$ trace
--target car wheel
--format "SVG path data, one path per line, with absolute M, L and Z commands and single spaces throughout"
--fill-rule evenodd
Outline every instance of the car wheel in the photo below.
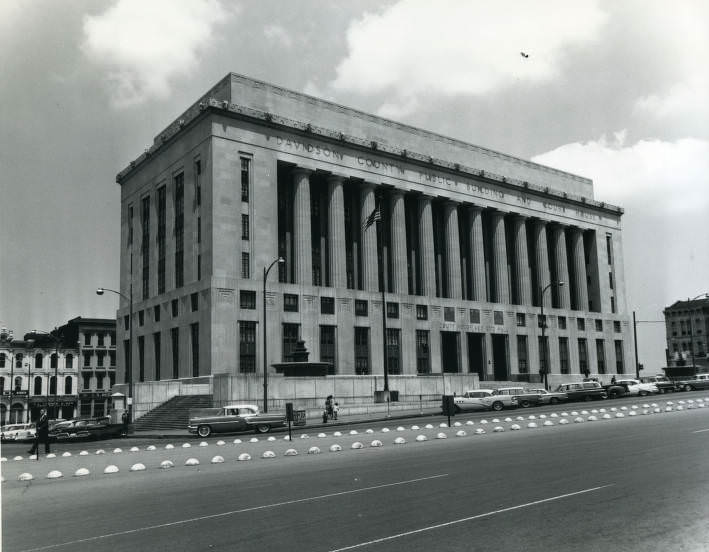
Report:
M 686 392 L 692 391 L 692 386 L 688 384 L 685 384 L 683 387 L 684 391 L 688 391 Z
M 646 392 L 648 391 L 642 390 L 639 392 L 639 396 L 646 396 L 650 393 Z
M 618 397 L 618 393 L 615 391 L 611 391 L 613 392 L 609 392 L 609 397 L 610 399 L 614 399 Z
M 558 404 L 560 402 L 558 398 L 556 397 L 552 397 L 550 400 L 550 404 Z
M 531 404 L 528 400 L 524 400 L 519 403 L 522 408 L 528 408 L 532 405 Z
M 592 397 L 590 395 L 586 395 L 585 397 L 584 395 L 584 401 L 588 402 L 592 400 Z
M 256 432 L 261 434 L 268 433 L 271 429 L 270 425 L 266 424 L 258 424 L 256 427 Z
M 492 410 L 496 411 L 500 411 L 503 410 L 504 406 L 502 402 L 498 401 L 495 401 L 492 405 Z
M 207 425 L 202 425 L 198 427 L 197 432 L 200 437 L 204 438 L 208 437 L 211 433 L 211 427 Z

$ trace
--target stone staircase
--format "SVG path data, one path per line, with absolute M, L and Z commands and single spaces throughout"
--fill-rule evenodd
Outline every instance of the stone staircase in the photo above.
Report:
M 164 403 L 153 409 L 135 422 L 134 427 L 136 431 L 177 429 L 186 430 L 189 418 L 189 413 L 190 409 L 207 408 L 213 407 L 213 399 L 212 395 L 179 395 L 170 399 Z

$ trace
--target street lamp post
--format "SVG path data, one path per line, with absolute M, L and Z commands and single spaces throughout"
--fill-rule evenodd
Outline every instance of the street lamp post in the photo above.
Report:
M 263 331 L 262 329 L 263 338 L 263 412 L 267 414 L 268 408 L 268 373 L 267 350 L 267 341 L 266 294 L 266 286 L 268 275 L 273 266 L 279 263 L 284 263 L 285 259 L 283 257 L 279 257 L 274 260 L 271 263 L 267 268 L 264 265 L 263 280 Z
M 28 385 L 27 408 L 27 423 L 30 423 L 31 401 L 31 388 L 32 384 L 31 371 L 31 362 L 26 362 L 25 365 L 28 370 Z
M 54 332 L 58 332 L 56 326 L 53 332 L 47 332 L 34 330 L 33 333 L 49 336 L 54 341 L 55 349 L 55 362 L 54 373 L 55 380 L 54 399 L 54 410 L 49 410 L 49 400 L 51 379 L 50 379 L 45 393 L 47 406 L 47 411 L 50 416 L 56 419 L 58 415 L 58 408 L 57 403 L 58 399 L 57 395 L 58 391 L 58 369 L 59 359 L 58 350 L 60 339 Z
M 129 331 L 128 358 L 126 364 L 126 374 L 129 387 L 127 400 L 128 424 L 132 423 L 133 404 L 132 406 L 133 388 L 132 359 L 133 348 L 132 350 L 133 338 L 133 291 L 132 276 L 129 288 L 129 297 L 118 291 L 107 288 L 97 288 L 96 295 L 102 295 L 107 291 L 117 294 L 124 299 L 129 301 L 129 313 L 128 317 Z M 131 265 L 132 263 L 132 254 L 131 256 Z
M 541 348 L 542 350 L 544 383 L 546 389 L 548 390 L 548 376 L 549 370 L 547 354 L 547 348 L 545 332 L 546 326 L 546 319 L 544 313 L 544 295 L 546 291 L 554 285 L 561 287 L 565 284 L 562 280 L 557 282 L 551 282 L 540 291 L 541 320 L 542 338 L 542 343 Z

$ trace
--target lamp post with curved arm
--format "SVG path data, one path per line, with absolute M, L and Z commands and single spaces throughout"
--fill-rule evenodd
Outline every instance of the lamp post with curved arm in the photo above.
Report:
M 282 257 L 278 257 L 267 267 L 264 266 L 263 281 L 263 331 L 262 329 L 263 338 L 263 412 L 267 414 L 268 408 L 268 373 L 267 350 L 267 330 L 266 326 L 267 322 L 266 305 L 266 286 L 268 275 L 273 266 L 279 263 L 284 263 L 285 259 Z
M 126 373 L 129 389 L 128 387 L 127 408 L 128 418 L 127 422 L 128 424 L 132 423 L 133 404 L 132 406 L 133 388 L 132 358 L 133 348 L 132 350 L 133 339 L 133 292 L 132 277 L 131 279 L 129 296 L 115 290 L 107 288 L 97 288 L 96 293 L 98 295 L 103 295 L 106 291 L 114 293 L 118 295 L 124 299 L 129 301 L 129 313 L 128 318 L 129 322 L 129 333 L 128 358 L 126 364 Z
M 541 322 L 542 337 L 541 354 L 543 361 L 544 386 L 548 391 L 548 376 L 549 370 L 547 354 L 547 348 L 545 332 L 546 326 L 546 319 L 544 313 L 544 293 L 550 288 L 555 285 L 561 287 L 565 284 L 564 281 L 552 282 L 540 290 Z

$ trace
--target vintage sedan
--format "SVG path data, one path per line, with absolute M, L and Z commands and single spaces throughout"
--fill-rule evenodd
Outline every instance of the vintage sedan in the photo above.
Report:
M 0 440 L 5 441 L 28 441 L 36 438 L 36 428 L 34 423 L 22 423 L 20 424 L 12 424 L 4 426 L 0 429 Z
M 681 389 L 685 391 L 689 391 L 707 389 L 709 388 L 709 374 L 705 373 L 700 373 L 702 374 L 697 374 L 694 378 L 683 380 L 679 384 Z
M 539 404 L 556 404 L 560 402 L 564 402 L 568 400 L 568 396 L 565 392 L 555 391 L 548 391 L 542 388 L 526 389 L 526 391 L 530 393 L 535 393 L 539 395 L 540 399 Z
M 454 397 L 455 412 L 479 410 L 491 410 L 499 411 L 506 407 L 515 407 L 518 405 L 516 396 L 511 394 L 498 394 L 497 390 L 489 389 L 476 389 L 467 391 L 462 395 Z
M 262 414 L 256 405 L 250 404 L 232 404 L 220 408 L 200 409 L 190 413 L 188 429 L 189 433 L 195 433 L 201 437 L 207 437 L 213 433 L 230 433 L 252 431 L 259 433 L 268 433 L 271 429 L 285 426 L 285 416 L 280 414 Z

